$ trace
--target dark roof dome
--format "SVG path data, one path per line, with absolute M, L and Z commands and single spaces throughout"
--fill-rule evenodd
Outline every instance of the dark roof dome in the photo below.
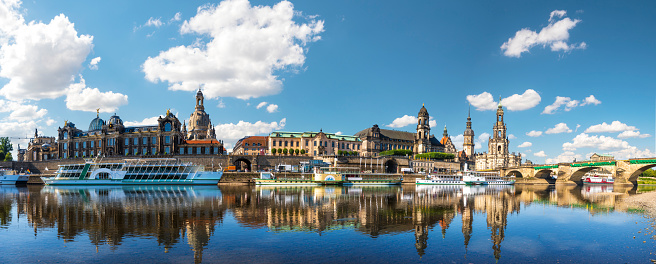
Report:
M 420 110 L 418 115 L 421 116 L 428 116 L 428 114 L 427 110 L 423 104 L 422 103 L 422 108 Z
M 115 114 L 112 116 L 111 116 L 108 122 L 108 125 L 123 125 L 123 123 L 120 117 Z
M 464 136 L 470 136 L 474 135 L 474 133 L 472 129 L 471 128 L 467 128 L 464 132 Z
M 100 130 L 102 127 L 104 123 L 104 121 L 98 117 L 95 117 L 91 122 L 89 126 L 89 131 Z

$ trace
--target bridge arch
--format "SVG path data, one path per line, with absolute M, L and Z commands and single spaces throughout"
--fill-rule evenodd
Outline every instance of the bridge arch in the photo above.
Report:
M 580 184 L 582 183 L 582 179 L 585 175 L 587 173 L 595 169 L 604 169 L 601 167 L 584 167 L 572 172 L 569 178 L 569 181 L 572 181 L 578 183 L 576 184 Z
M 398 164 L 395 159 L 388 159 L 384 164 L 385 169 L 385 173 L 397 173 L 398 168 Z
M 235 166 L 238 171 L 252 171 L 251 167 L 251 163 L 252 164 L 250 160 L 244 157 L 239 157 L 241 158 L 238 158 L 233 161 L 233 165 Z
M 511 170 L 507 172 L 505 176 L 507 177 L 511 176 L 515 176 L 517 178 L 522 178 L 525 176 L 520 172 L 522 171 L 516 170 Z
M 628 177 L 628 181 L 629 181 L 635 184 L 637 181 L 640 175 L 647 170 L 652 168 L 655 167 L 656 167 L 656 164 L 645 164 L 645 165 L 636 170 L 630 175 Z

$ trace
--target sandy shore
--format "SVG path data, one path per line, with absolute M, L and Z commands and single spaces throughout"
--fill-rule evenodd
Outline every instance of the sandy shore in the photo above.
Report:
M 631 196 L 623 199 L 623 201 L 627 207 L 641 209 L 643 210 L 651 216 L 656 218 L 656 191 L 652 192 Z

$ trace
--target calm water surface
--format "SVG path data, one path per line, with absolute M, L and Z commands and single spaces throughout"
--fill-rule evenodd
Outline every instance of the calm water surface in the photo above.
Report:
M 304 263 L 311 262 L 371 262 L 490 263 L 496 262 L 517 263 L 537 262 L 544 263 L 647 263 L 656 258 L 655 220 L 622 205 L 622 199 L 643 190 L 614 188 L 610 186 L 493 186 L 485 187 L 404 185 L 399 187 L 259 187 L 247 186 L 67 187 L 37 186 L 0 188 L 0 263 L 64 262 L 69 263 L 105 262 L 209 263 L 224 262 Z

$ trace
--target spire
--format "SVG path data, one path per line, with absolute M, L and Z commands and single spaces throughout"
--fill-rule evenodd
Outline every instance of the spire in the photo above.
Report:
M 445 124 L 443 136 L 446 137 L 448 137 L 447 128 L 446 124 Z
M 501 100 L 501 96 L 499 96 L 499 100 L 498 107 L 501 108 L 502 107 Z

